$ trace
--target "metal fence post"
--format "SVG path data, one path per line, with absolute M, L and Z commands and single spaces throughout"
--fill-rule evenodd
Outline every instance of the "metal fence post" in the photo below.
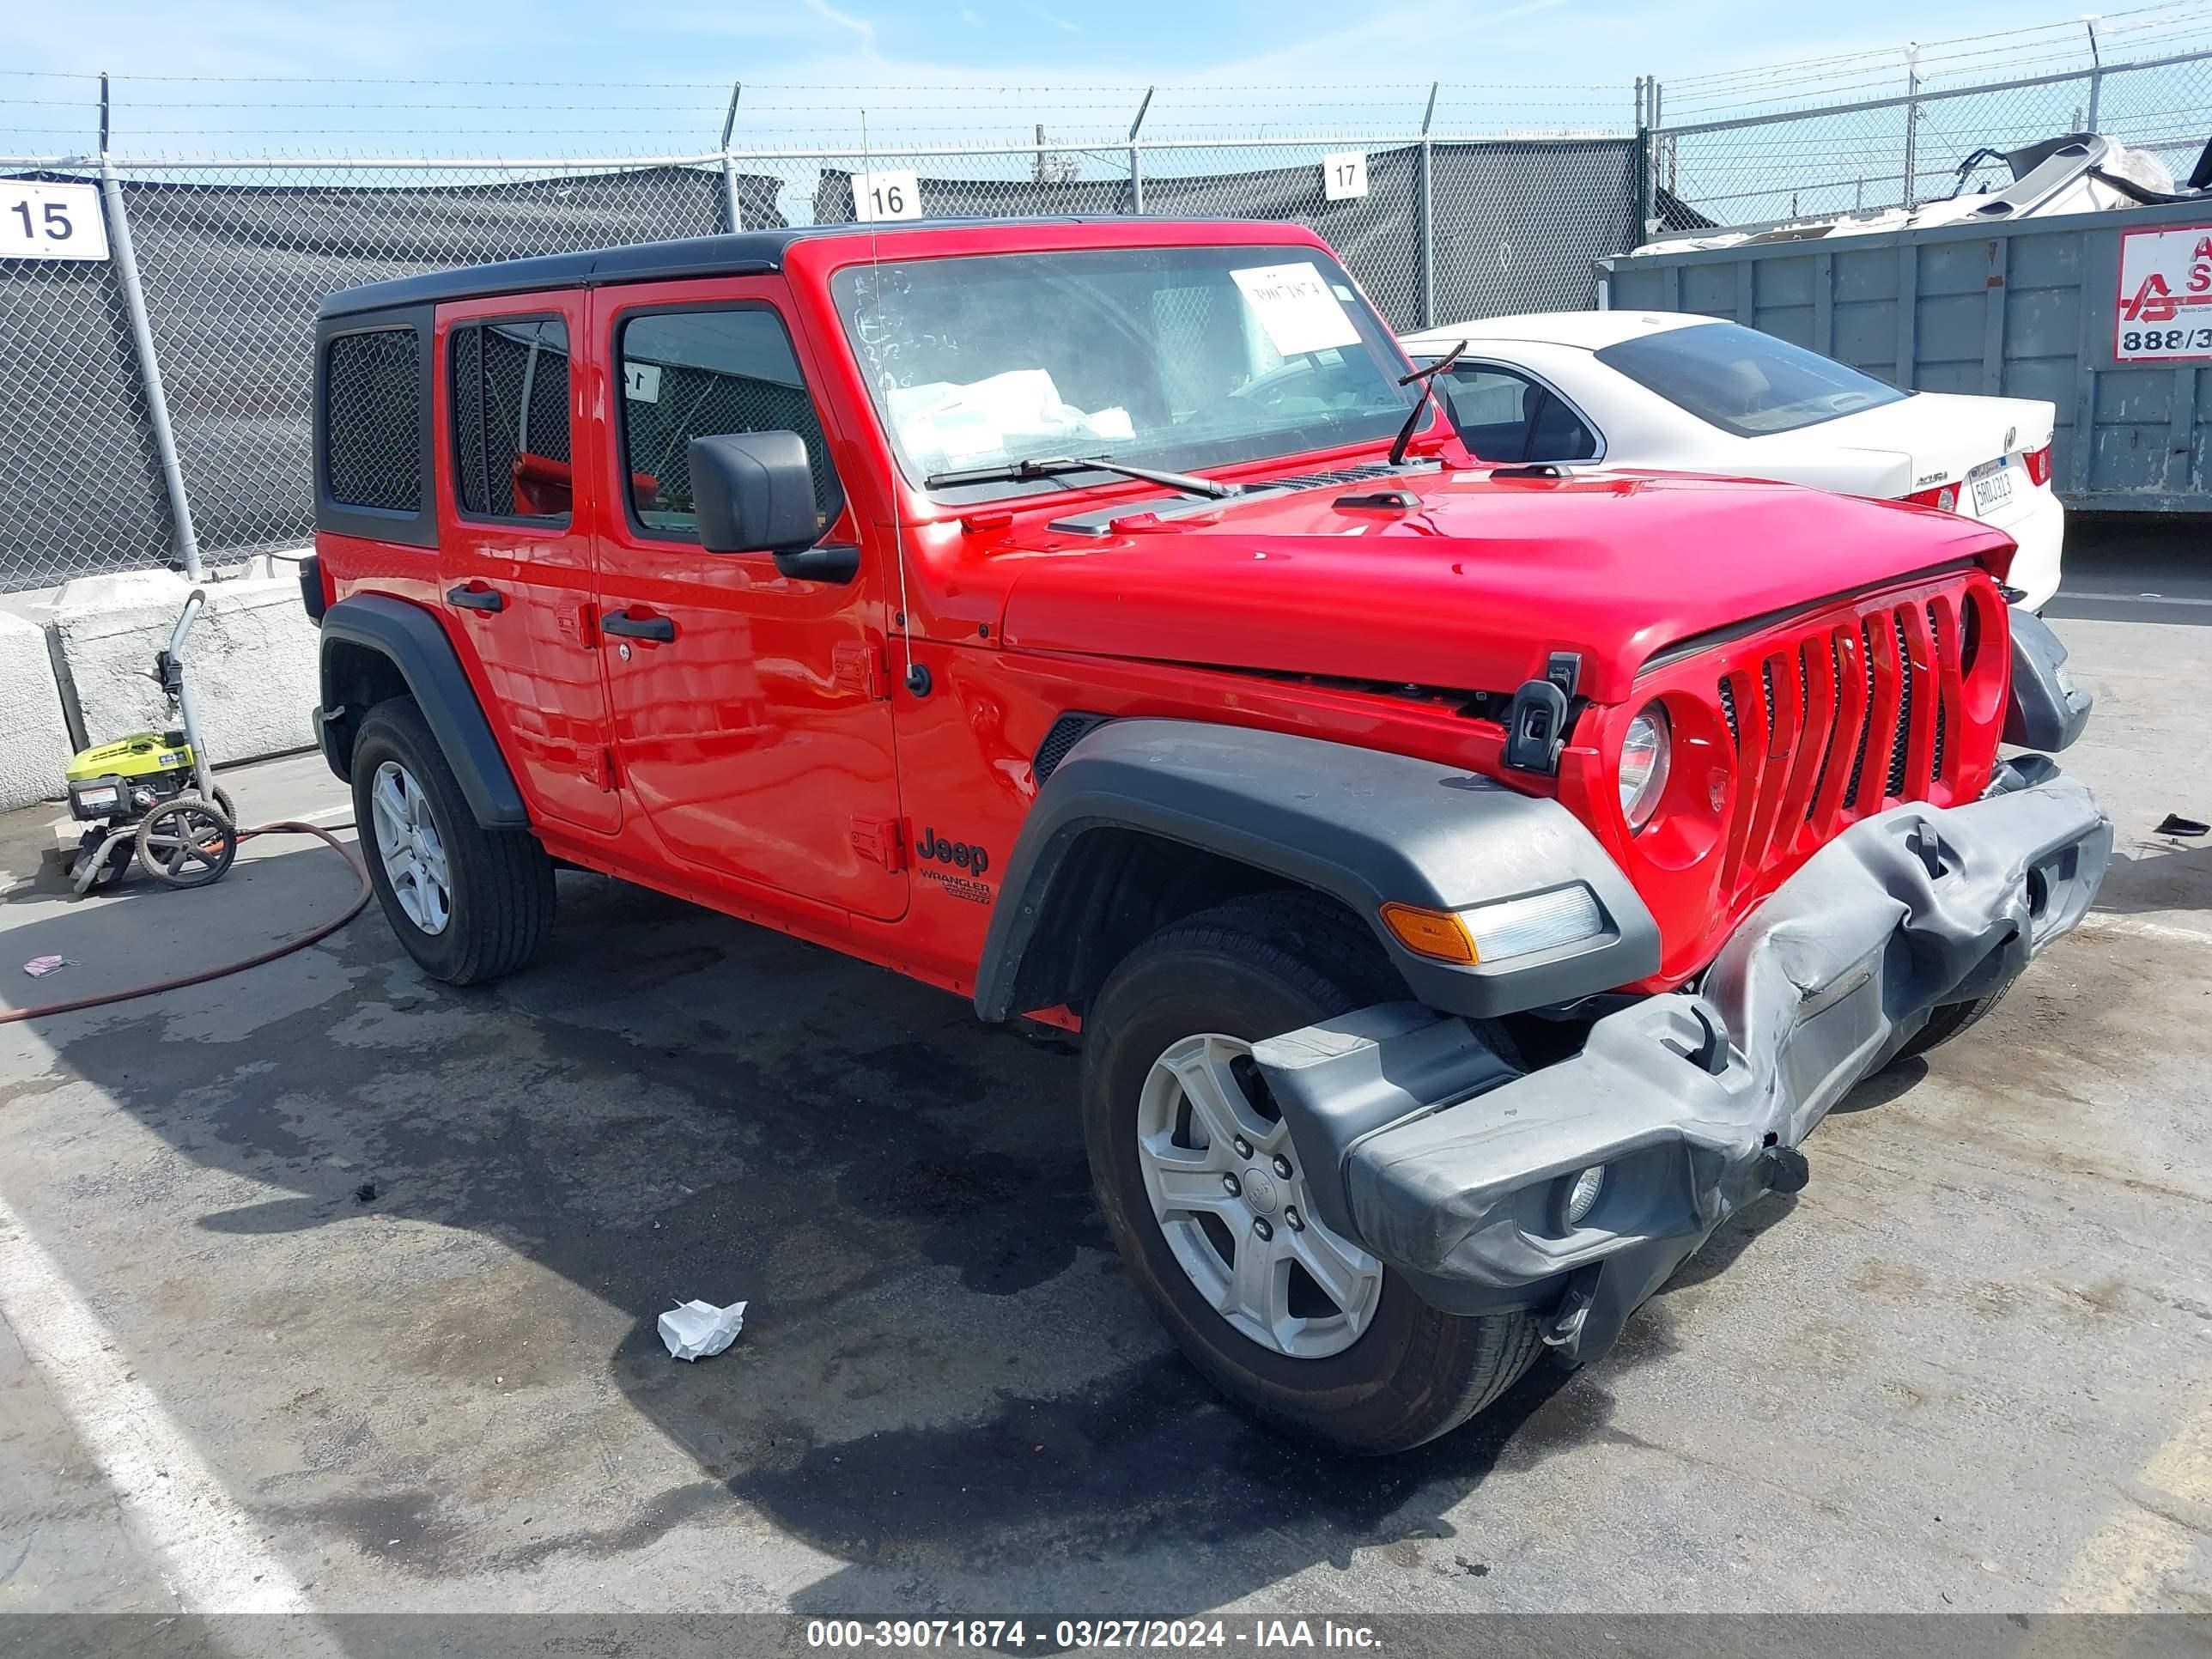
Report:
M 1906 53 L 1908 70 L 1907 96 L 1905 107 L 1904 168 L 1902 204 L 1908 212 L 1917 207 L 1917 133 L 1919 113 L 1917 97 L 1921 85 L 1918 45 L 1915 42 L 1908 44 Z
M 1655 185 L 1654 134 L 1649 126 L 1639 126 L 1637 137 L 1635 192 L 1637 221 L 1632 247 L 1653 240 L 1658 230 Z
M 1138 137 L 1156 88 L 1149 86 L 1128 133 L 1128 159 L 1131 185 L 1131 212 L 1140 216 L 1145 212 L 1140 148 L 1138 143 Z
M 197 582 L 202 578 L 201 561 L 131 232 L 117 176 L 109 158 L 107 83 L 102 74 L 100 172 L 112 258 L 125 304 L 148 408 L 149 422 L 168 500 L 178 555 L 188 580 Z
M 2096 31 L 2097 17 L 2091 15 L 2083 17 L 2092 57 L 2092 69 L 2090 74 L 2086 131 L 2094 132 L 2099 131 L 2100 109 L 2102 75 L 2100 51 Z
M 731 149 L 732 134 L 742 91 L 742 82 L 734 82 L 720 137 L 720 165 L 723 184 L 727 231 L 734 234 L 744 229 L 741 207 Z
M 1418 204 L 1420 270 L 1421 319 L 1424 328 L 1436 325 L 1437 287 L 1435 268 L 1433 179 L 1433 147 L 1431 131 L 1440 82 L 1432 82 L 1420 131 L 1419 165 L 1419 198 Z
M 1638 76 L 1635 87 L 1636 173 L 1634 184 L 1636 222 L 1632 248 L 1651 240 L 1656 233 L 1655 134 L 1650 89 L 1656 83 L 1656 77 Z

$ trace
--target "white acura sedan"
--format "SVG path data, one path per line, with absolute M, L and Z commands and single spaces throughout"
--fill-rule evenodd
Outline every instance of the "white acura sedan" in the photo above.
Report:
M 1485 460 L 1717 474 L 1789 481 L 1848 494 L 1903 500 L 1976 518 L 2007 532 L 2020 546 L 2008 580 L 2031 610 L 2044 606 L 2058 586 L 2065 511 L 2050 486 L 2054 406 L 2046 401 L 1899 391 L 1848 366 L 1738 324 L 1692 314 L 1597 311 L 1499 317 L 1403 337 L 1401 343 L 1417 365 L 1434 363 L 1463 339 L 1468 347 L 1439 389 L 1468 448 Z

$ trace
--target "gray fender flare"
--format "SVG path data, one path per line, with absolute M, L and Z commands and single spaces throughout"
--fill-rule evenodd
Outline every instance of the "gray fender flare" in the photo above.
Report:
M 2051 752 L 2064 750 L 2080 735 L 2094 707 L 2094 696 L 2075 685 L 2063 667 L 2069 653 L 2045 623 L 2032 612 L 2014 609 L 2008 616 L 2012 661 L 2009 694 L 2002 736 L 2004 743 Z
M 321 620 L 321 708 L 317 720 L 326 757 L 340 776 L 346 776 L 334 715 L 344 697 L 332 665 L 331 644 L 347 642 L 382 655 L 397 668 L 456 775 L 475 818 L 485 829 L 527 829 L 531 821 L 522 795 L 459 659 L 437 617 L 421 606 L 382 595 L 363 594 L 347 598 L 328 607 Z M 349 728 L 365 710 L 347 710 L 345 719 Z M 343 741 L 350 752 L 350 731 Z
M 1572 1000 L 1648 976 L 1660 965 L 1660 934 L 1646 907 L 1595 837 L 1558 802 L 1522 795 L 1468 769 L 1298 735 L 1192 721 L 1134 719 L 1108 722 L 1085 736 L 1053 771 L 1032 807 L 1010 856 L 978 969 L 975 1005 L 986 1020 L 1003 1020 L 1011 1012 L 1019 971 L 1052 890 L 1084 834 L 1103 826 L 1133 830 L 1224 856 L 1336 897 L 1370 925 L 1417 999 L 1443 1012 L 1484 1018 Z M 1414 957 L 1383 931 L 1376 912 L 1388 901 L 1449 910 L 1554 890 L 1577 880 L 1590 887 L 1606 922 L 1595 939 L 1471 968 Z

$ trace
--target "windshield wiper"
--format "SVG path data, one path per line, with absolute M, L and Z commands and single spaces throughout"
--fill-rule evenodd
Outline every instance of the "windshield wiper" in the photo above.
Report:
M 1469 343 L 1464 338 L 1440 360 L 1399 378 L 1398 384 L 1402 386 L 1419 381 L 1423 389 L 1394 441 L 1388 456 L 1393 468 L 1403 464 L 1406 451 L 1414 434 L 1421 416 L 1433 398 L 1433 379 L 1454 367 Z M 1439 412 L 1449 417 L 1449 413 L 1438 404 Z
M 931 474 L 923 480 L 927 488 L 933 489 L 999 483 L 1033 481 L 1090 471 L 1101 471 L 1140 480 L 1206 499 L 1225 499 L 1243 494 L 1242 487 L 1190 475 L 1127 465 L 1102 455 L 1091 457 L 1049 457 Z

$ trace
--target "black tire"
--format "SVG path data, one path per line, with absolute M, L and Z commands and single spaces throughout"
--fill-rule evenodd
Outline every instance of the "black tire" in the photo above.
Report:
M 1925 1053 L 1954 1038 L 1984 1018 L 1999 1003 L 2014 981 L 2008 981 L 1993 992 L 1972 1000 L 1939 1006 L 1932 1012 L 1925 1025 L 1899 1051 L 1893 1064 Z
M 1200 1294 L 1175 1256 L 1148 1199 L 1137 1146 L 1137 1112 L 1146 1074 L 1170 1044 L 1202 1031 L 1254 1041 L 1406 993 L 1373 938 L 1355 916 L 1313 895 L 1275 893 L 1239 898 L 1171 926 L 1134 951 L 1110 975 L 1085 1018 L 1082 1085 L 1086 1140 L 1099 1205 L 1124 1261 L 1147 1300 L 1188 1358 L 1222 1393 L 1273 1425 L 1365 1455 L 1404 1451 L 1446 1432 L 1496 1399 L 1526 1371 L 1541 1350 L 1535 1322 L 1523 1313 L 1474 1318 L 1447 1315 L 1431 1307 L 1388 1269 L 1370 1325 L 1347 1348 L 1322 1358 L 1293 1358 L 1263 1346 L 1231 1326 Z
M 477 823 L 456 777 L 412 698 L 402 696 L 377 704 L 362 720 L 351 759 L 352 790 L 362 853 L 388 922 L 410 956 L 432 977 L 457 986 L 480 983 L 514 972 L 534 958 L 550 934 L 556 905 L 552 863 L 538 841 L 526 831 L 487 830 Z M 381 764 L 395 760 L 419 786 L 445 854 L 450 889 L 450 916 L 441 931 L 428 933 L 406 915 L 379 851 L 372 786 Z
M 135 842 L 137 857 L 150 874 L 168 886 L 187 889 L 210 884 L 227 872 L 236 859 L 238 839 L 234 820 L 219 806 L 195 794 L 185 794 L 151 808 L 140 821 Z

